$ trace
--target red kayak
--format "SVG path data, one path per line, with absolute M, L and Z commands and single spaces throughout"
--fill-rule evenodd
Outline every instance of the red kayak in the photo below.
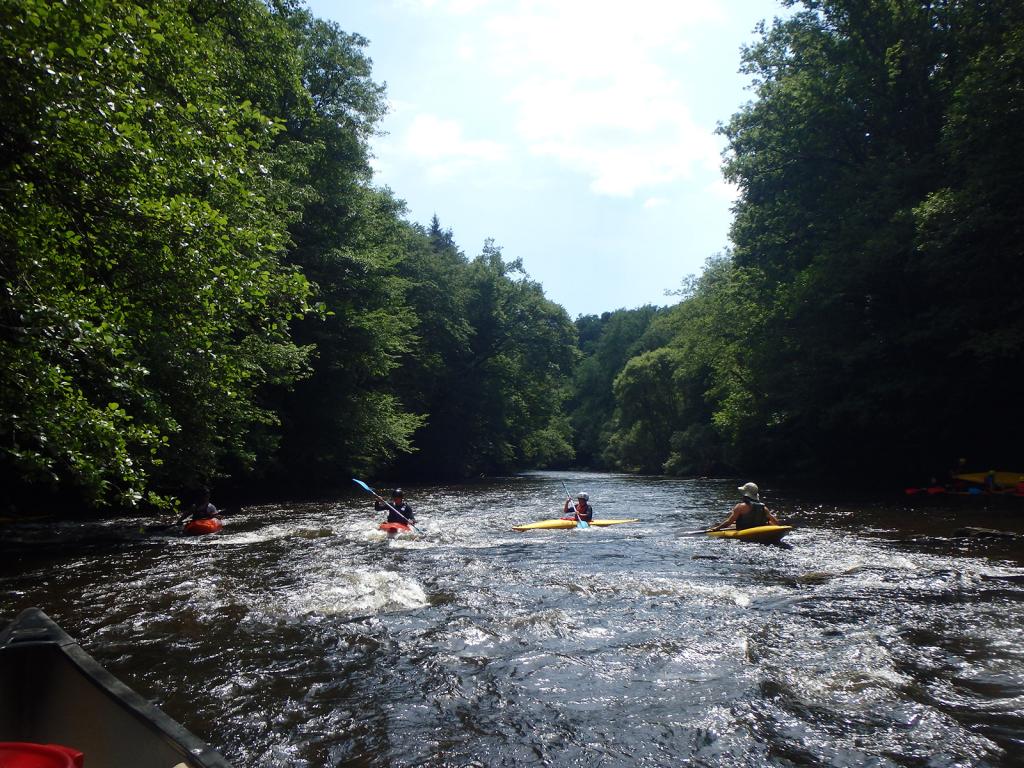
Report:
M 387 531 L 388 536 L 395 536 L 401 533 L 406 533 L 413 532 L 413 530 L 408 524 L 393 522 L 385 522 L 378 526 L 379 530 Z
M 185 525 L 183 530 L 186 535 L 202 535 L 219 532 L 223 527 L 222 522 L 216 518 L 206 518 L 191 521 Z

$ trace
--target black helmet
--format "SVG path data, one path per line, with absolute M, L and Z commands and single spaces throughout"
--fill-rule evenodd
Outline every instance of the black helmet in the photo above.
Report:
M 392 498 L 404 498 L 403 492 L 401 488 L 395 488 L 392 494 Z

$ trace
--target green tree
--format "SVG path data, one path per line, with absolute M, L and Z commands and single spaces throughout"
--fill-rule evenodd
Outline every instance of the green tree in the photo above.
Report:
M 275 159 L 297 214 L 290 227 L 291 245 L 286 258 L 314 283 L 324 316 L 299 318 L 291 327 L 296 340 L 315 349 L 311 376 L 288 392 L 274 395 L 283 419 L 283 437 L 278 460 L 267 469 L 266 480 L 278 488 L 305 491 L 348 483 L 352 472 L 364 472 L 384 465 L 400 452 L 411 450 L 411 436 L 423 418 L 406 410 L 386 381 L 410 347 L 417 320 L 406 300 L 407 285 L 398 272 L 408 246 L 408 225 L 403 222 L 404 206 L 387 191 L 373 188 L 368 143 L 386 109 L 384 89 L 372 80 L 366 39 L 300 10 L 283 14 L 293 34 L 300 61 L 302 91 L 277 97 L 277 115 L 287 128 L 279 138 Z
M 913 3 L 902 0 L 807 0 L 796 14 L 761 30 L 761 39 L 743 53 L 745 70 L 754 76 L 757 97 L 722 129 L 729 142 L 724 171 L 742 190 L 732 230 L 734 253 L 713 262 L 666 317 L 658 319 L 616 382 L 617 407 L 608 455 L 618 466 L 692 473 L 708 466 L 821 474 L 843 471 L 876 480 L 933 471 L 965 453 L 989 463 L 1016 455 L 1009 422 L 979 418 L 985 403 L 1013 401 L 1012 360 L 1023 339 L 1020 283 L 1012 266 L 1019 254 L 1022 165 L 1017 149 L 1022 87 L 1021 46 L 1024 12 L 1018 4 Z M 666 415 L 663 429 L 646 415 L 654 409 Z
M 423 244 L 403 267 L 412 285 L 410 296 L 422 324 L 420 337 L 397 379 L 405 398 L 429 415 L 427 423 L 414 437 L 419 453 L 400 463 L 397 471 L 431 477 L 466 477 L 569 461 L 572 456 L 568 424 L 562 409 L 574 360 L 575 331 L 564 310 L 545 298 L 541 286 L 526 276 L 519 261 L 504 262 L 501 251 L 488 241 L 481 255 L 468 262 L 455 246 L 450 231 L 441 230 L 435 218 Z
M 622 309 L 596 316 L 581 316 L 575 321 L 580 341 L 581 359 L 574 373 L 572 396 L 567 408 L 573 429 L 577 464 L 592 467 L 602 467 L 602 455 L 606 447 L 612 425 L 612 418 L 615 408 L 614 380 L 628 360 L 640 351 L 640 341 L 659 312 L 656 307 L 649 305 L 635 310 Z
M 919 292 L 928 299 L 915 319 L 915 326 L 928 330 L 930 338 L 919 339 L 932 376 L 927 408 L 938 422 L 935 433 L 925 436 L 948 451 L 954 449 L 988 465 L 1019 455 L 1013 420 L 984 416 L 1014 402 L 1020 389 L 1013 371 L 1024 343 L 1024 283 L 1018 269 L 1024 238 L 1024 156 L 1020 151 L 1024 105 L 1024 16 L 1019 5 L 974 9 L 987 22 L 971 24 L 972 34 L 989 29 L 963 67 L 950 99 L 939 147 L 943 173 L 942 183 L 913 210 L 916 232 L 914 263 Z
M 247 439 L 254 425 L 274 420 L 256 401 L 257 390 L 268 383 L 291 381 L 303 368 L 305 355 L 287 336 L 287 319 L 305 312 L 309 285 L 299 272 L 281 265 L 288 216 L 271 195 L 268 176 L 259 162 L 273 145 L 278 126 L 231 90 L 224 53 L 231 43 L 211 47 L 209 29 L 198 30 L 187 4 L 27 0 L 0 6 L 0 98 L 6 116 L 0 134 L 0 335 L 0 460 L 7 476 L 22 478 L 15 488 L 58 488 L 92 504 L 137 504 L 150 487 L 165 488 L 210 477 L 228 454 L 251 461 Z M 262 25 L 273 24 L 263 5 L 240 2 L 214 7 L 223 17 L 246 7 Z
M 613 464 L 628 471 L 650 473 L 661 473 L 670 450 L 670 442 L 674 428 L 678 421 L 677 407 L 678 397 L 673 377 L 680 364 L 678 351 L 670 347 L 659 349 L 645 352 L 629 360 L 614 382 L 614 390 L 618 406 L 616 414 L 616 428 L 609 441 L 606 454 Z

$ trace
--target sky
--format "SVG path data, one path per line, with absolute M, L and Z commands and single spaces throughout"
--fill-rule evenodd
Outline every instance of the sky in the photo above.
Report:
M 714 130 L 753 97 L 748 77 L 739 73 L 741 46 L 756 41 L 755 24 L 785 13 L 778 0 L 339 0 L 307 0 L 311 12 L 367 39 L 374 80 L 387 86 L 389 110 L 372 145 L 376 186 L 387 186 L 407 204 L 409 220 L 427 225 L 435 213 L 463 252 L 472 259 L 490 238 L 508 261 L 521 257 L 526 273 L 573 317 L 678 300 L 665 292 L 678 289 L 687 276 L 701 273 L 707 258 L 726 250 L 735 190 L 720 174 L 724 141 Z

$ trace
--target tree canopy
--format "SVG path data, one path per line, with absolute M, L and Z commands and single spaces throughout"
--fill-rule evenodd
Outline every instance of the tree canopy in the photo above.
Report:
M 565 313 L 490 244 L 471 262 L 452 252 L 455 242 L 407 222 L 403 202 L 373 184 L 368 144 L 385 109 L 384 88 L 373 81 L 364 38 L 314 17 L 298 3 L 245 0 L 136 3 L 107 0 L 27 1 L 0 5 L 0 96 L 7 116 L 0 130 L 0 455 L 10 505 L 51 493 L 73 503 L 95 506 L 167 505 L 184 489 L 218 479 L 308 492 L 345 481 L 354 471 L 381 470 L 422 444 L 445 443 L 431 470 L 455 473 L 501 471 L 567 454 L 558 379 L 567 377 L 575 335 Z M 440 438 L 447 422 L 458 422 L 460 440 L 456 449 Z
M 1015 401 L 1014 361 L 1024 343 L 1023 294 L 1015 265 L 1021 256 L 1022 166 L 1018 147 L 1022 126 L 1024 12 L 1018 3 L 906 2 L 901 0 L 807 0 L 791 17 L 762 28 L 759 41 L 744 51 L 744 69 L 754 77 L 756 98 L 720 129 L 729 142 L 724 172 L 741 190 L 731 234 L 734 250 L 707 270 L 671 314 L 675 335 L 661 347 L 629 360 L 616 382 L 617 426 L 610 440 L 618 466 L 691 472 L 702 466 L 826 474 L 841 472 L 878 479 L 945 469 L 963 455 L 982 465 L 1019 458 L 1010 421 L 995 414 Z M 648 415 L 656 402 L 672 426 L 656 430 Z M 645 398 L 651 406 L 637 410 L 636 398 Z
M 794 14 L 764 26 L 742 57 L 755 97 L 719 129 L 727 142 L 723 172 L 739 189 L 729 249 L 686 283 L 672 308 L 643 307 L 569 319 L 515 259 L 489 240 L 468 257 L 436 215 L 427 227 L 411 222 L 401 198 L 374 183 L 369 146 L 387 109 L 384 88 L 374 80 L 365 37 L 318 18 L 294 0 L 21 0 L 0 5 L 0 363 L 0 462 L 5 506 L 28 507 L 43 497 L 82 507 L 169 506 L 184 489 L 217 481 L 264 492 L 313 493 L 343 485 L 356 472 L 443 479 L 558 465 L 691 474 L 743 470 L 884 478 L 936 472 L 962 456 L 981 466 L 1020 459 L 1009 411 L 1018 392 L 1016 361 L 1024 344 L 1024 298 L 1019 271 L 1024 231 L 1024 5 L 1007 0 L 975 4 L 954 0 L 790 0 Z

